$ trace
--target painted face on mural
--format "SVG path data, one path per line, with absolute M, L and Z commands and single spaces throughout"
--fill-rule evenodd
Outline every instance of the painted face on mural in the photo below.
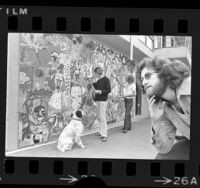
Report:
M 55 85 L 57 90 L 61 90 L 63 83 L 63 75 L 60 73 L 56 73 L 55 78 Z
M 80 71 L 78 70 L 77 69 L 74 73 L 75 80 L 78 81 L 80 77 Z
M 56 52 L 52 52 L 50 56 L 51 56 L 51 60 L 54 62 L 59 62 L 59 54 Z
M 142 70 L 141 75 L 142 84 L 146 93 L 147 97 L 149 97 L 149 98 L 154 95 L 161 96 L 164 92 L 166 88 L 166 83 L 165 85 L 163 81 L 159 79 L 158 74 L 159 73 L 157 73 L 151 68 L 146 67 Z
M 46 111 L 44 107 L 42 106 L 39 106 L 35 107 L 33 115 L 34 119 L 35 119 L 39 122 L 43 121 L 45 117 L 46 113 Z
M 52 70 L 57 70 L 60 65 L 59 62 L 59 58 L 54 56 L 51 56 L 51 60 L 48 64 L 48 67 Z
M 36 144 L 40 142 L 42 142 L 43 137 L 42 134 L 43 133 L 40 133 L 33 136 L 33 142 Z

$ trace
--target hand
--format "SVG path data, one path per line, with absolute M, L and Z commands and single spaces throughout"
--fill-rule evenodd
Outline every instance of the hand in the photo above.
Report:
M 151 98 L 147 99 L 147 100 L 149 104 L 149 109 L 150 115 L 153 121 L 155 121 L 159 119 L 164 113 L 165 108 L 166 104 L 166 102 L 164 101 L 160 101 L 162 102 L 155 103 L 156 99 L 155 101 L 155 96 L 154 94 Z
M 95 90 L 96 95 L 97 94 L 101 94 L 103 92 L 100 90 Z

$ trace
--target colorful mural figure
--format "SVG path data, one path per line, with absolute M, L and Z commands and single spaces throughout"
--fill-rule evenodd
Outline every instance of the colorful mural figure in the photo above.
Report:
M 89 36 L 85 35 L 53 34 L 37 34 L 21 33 L 20 38 L 19 86 L 19 148 L 49 141 L 58 137 L 63 129 L 69 122 L 71 118 L 71 114 L 74 110 L 81 109 L 84 115 L 83 122 L 85 131 L 92 129 L 98 126 L 98 121 L 96 120 L 97 112 L 96 104 L 93 100 L 93 67 L 100 65 L 105 69 L 106 76 L 110 78 L 112 90 L 109 96 L 107 111 L 107 116 L 108 124 L 123 120 L 124 116 L 124 106 L 123 101 L 118 98 L 122 91 L 122 83 L 126 74 L 134 69 L 134 65 L 130 63 L 129 59 L 125 56 L 93 40 L 91 40 Z

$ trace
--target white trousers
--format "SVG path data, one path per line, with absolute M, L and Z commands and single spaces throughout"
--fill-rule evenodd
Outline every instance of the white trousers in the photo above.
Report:
M 97 105 L 97 119 L 99 122 L 99 131 L 102 136 L 107 137 L 107 126 L 106 113 L 107 105 L 107 101 L 96 101 Z

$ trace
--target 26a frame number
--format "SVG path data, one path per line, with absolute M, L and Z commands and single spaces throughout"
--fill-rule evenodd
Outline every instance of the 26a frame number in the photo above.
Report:
M 174 180 L 173 184 L 176 185 L 186 185 L 184 186 L 189 185 L 198 185 L 196 177 L 189 178 L 187 177 L 175 177 Z

